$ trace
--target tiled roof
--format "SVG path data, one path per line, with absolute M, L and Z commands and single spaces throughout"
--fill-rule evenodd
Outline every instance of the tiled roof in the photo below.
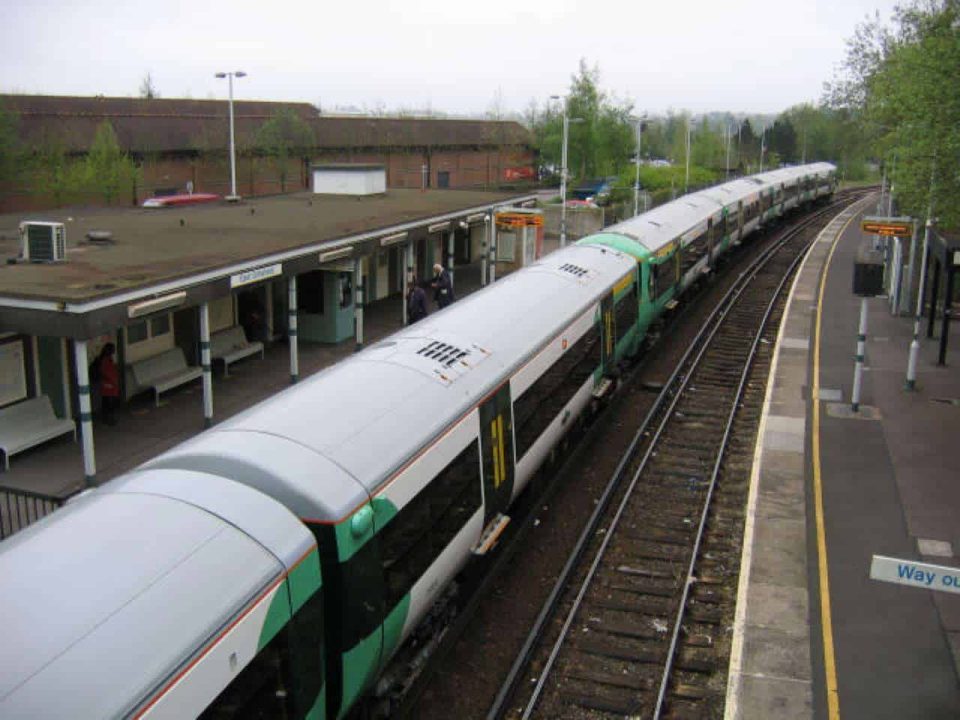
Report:
M 69 152 L 82 152 L 88 149 L 100 123 L 109 119 L 123 149 L 133 153 L 206 151 L 226 147 L 228 140 L 228 104 L 226 100 L 157 99 L 11 95 L 0 95 L 0 107 L 14 115 L 17 120 L 21 139 L 28 145 L 37 147 L 56 142 Z M 322 116 L 311 104 L 234 100 L 236 142 L 241 150 L 252 145 L 255 131 L 279 110 L 289 110 L 313 127 L 318 149 L 344 148 L 459 147 L 502 145 L 530 145 L 529 132 L 517 122 L 420 118 L 399 118 L 352 116 Z

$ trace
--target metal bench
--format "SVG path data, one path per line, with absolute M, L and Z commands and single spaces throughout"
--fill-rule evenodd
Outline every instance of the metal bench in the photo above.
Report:
M 45 394 L 4 408 L 0 410 L 0 450 L 4 452 L 5 468 L 9 471 L 10 459 L 12 455 L 72 431 L 76 442 L 76 426 L 73 420 L 59 418 L 55 415 L 50 400 Z
M 222 360 L 224 365 L 224 376 L 229 374 L 228 368 L 229 364 L 259 352 L 263 359 L 265 351 L 263 343 L 258 341 L 250 342 L 246 338 L 243 328 L 239 326 L 233 326 L 227 329 L 219 331 L 211 335 L 210 341 L 211 361 Z
M 177 346 L 158 355 L 135 362 L 130 366 L 135 381 L 140 389 L 150 388 L 154 390 L 156 407 L 159 407 L 160 393 L 199 378 L 202 374 L 202 369 L 198 366 L 188 366 L 182 350 Z

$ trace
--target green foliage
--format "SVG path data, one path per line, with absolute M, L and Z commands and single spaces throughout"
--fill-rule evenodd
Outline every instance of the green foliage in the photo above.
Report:
M 17 121 L 13 114 L 6 110 L 2 103 L 0 103 L 0 181 L 9 181 L 15 176 L 18 166 L 23 159 L 23 150 L 17 130 Z
M 285 108 L 278 111 L 258 129 L 255 139 L 255 145 L 259 151 L 272 160 L 280 177 L 281 185 L 281 192 L 285 192 L 288 173 L 288 160 L 298 152 L 305 152 L 316 143 L 312 128 L 290 109 Z
M 89 192 L 101 195 L 108 204 L 123 196 L 127 190 L 131 191 L 137 175 L 136 166 L 129 156 L 121 150 L 115 133 L 109 121 L 103 121 L 97 128 L 91 147 L 81 168 L 81 186 Z
M 631 162 L 631 157 L 635 150 L 635 124 L 631 118 L 632 104 L 617 100 L 599 88 L 599 68 L 589 68 L 585 60 L 581 60 L 578 73 L 572 77 L 565 107 L 569 122 L 568 157 L 568 171 L 572 177 L 581 180 L 597 177 L 614 175 Z M 528 109 L 527 118 L 532 125 L 535 146 L 544 165 L 560 169 L 562 156 L 563 124 L 564 109 L 548 102 L 545 112 L 538 116 L 536 108 Z
M 956 0 L 915 0 L 896 11 L 893 28 L 884 27 L 876 18 L 860 25 L 853 40 L 849 41 L 843 76 L 831 86 L 831 102 L 859 119 L 859 133 L 869 141 L 874 155 L 890 170 L 896 165 L 894 180 L 902 211 L 923 218 L 931 210 L 947 228 L 960 228 L 960 179 L 955 168 L 960 149 L 960 95 L 957 91 L 956 79 L 960 73 L 960 2 Z

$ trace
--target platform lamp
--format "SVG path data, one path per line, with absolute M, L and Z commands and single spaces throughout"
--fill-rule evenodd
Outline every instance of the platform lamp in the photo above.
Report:
M 558 95 L 551 95 L 550 100 L 563 100 L 563 124 L 561 172 L 561 213 L 560 236 L 560 247 L 564 247 L 566 243 L 566 191 L 568 147 L 569 127 L 570 123 L 580 123 L 585 121 L 581 118 L 569 118 L 567 112 L 567 99 Z
M 646 121 L 646 115 L 633 118 L 636 124 L 636 171 L 634 189 L 634 218 L 639 214 L 639 199 L 640 177 L 641 151 L 642 132 L 643 126 Z
M 237 193 L 236 180 L 235 147 L 234 124 L 233 93 L 233 77 L 242 78 L 248 74 L 243 71 L 235 71 L 231 72 L 216 72 L 215 77 L 220 79 L 227 78 L 229 91 L 229 142 L 230 156 L 231 178 L 231 194 L 225 199 L 235 202 L 240 199 Z

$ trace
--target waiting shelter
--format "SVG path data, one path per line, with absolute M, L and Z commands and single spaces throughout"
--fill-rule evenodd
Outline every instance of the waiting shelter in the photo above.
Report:
M 362 197 L 307 192 L 243 201 L 157 209 L 72 209 L 0 216 L 0 340 L 0 448 L 3 443 L 4 416 L 13 407 L 44 396 L 50 410 L 47 425 L 74 419 L 80 426 L 86 482 L 93 484 L 96 472 L 92 426 L 93 396 L 88 369 L 102 347 L 111 341 L 117 348 L 123 399 L 149 392 L 158 406 L 164 394 L 198 379 L 203 385 L 203 421 L 209 425 L 214 419 L 213 366 L 222 365 L 225 375 L 235 362 L 255 362 L 267 344 L 284 339 L 288 342 L 291 383 L 299 379 L 298 340 L 340 344 L 352 338 L 358 348 L 363 346 L 363 309 L 367 303 L 405 292 L 413 274 L 425 279 L 435 261 L 454 265 L 481 260 L 497 244 L 491 216 L 495 210 L 532 201 L 531 194 L 443 190 L 391 190 Z

